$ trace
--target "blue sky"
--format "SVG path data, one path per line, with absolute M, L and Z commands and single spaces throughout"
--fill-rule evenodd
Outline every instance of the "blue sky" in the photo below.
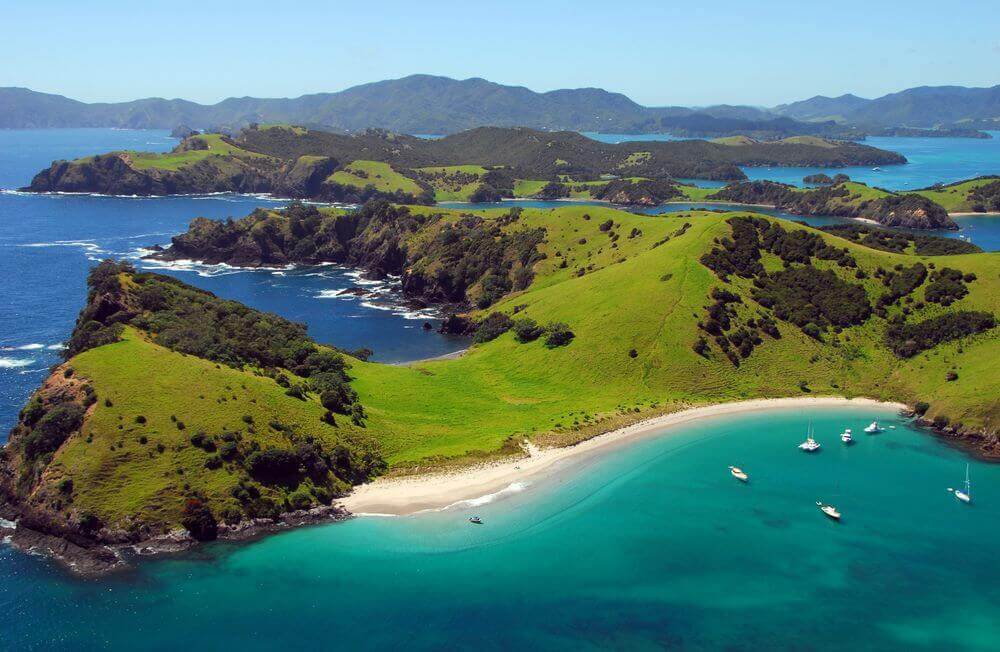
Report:
M 716 0 L 712 2 L 562 1 L 451 2 L 382 0 L 375 2 L 142 1 L 0 2 L 4 27 L 0 45 L 0 86 L 22 86 L 88 101 L 117 101 L 157 95 L 212 103 L 228 96 L 296 96 L 416 73 L 440 74 L 457 78 L 479 77 L 541 91 L 590 85 L 621 92 L 646 105 L 737 103 L 771 105 L 819 94 L 834 95 L 849 92 L 871 97 L 914 86 L 951 84 L 985 86 L 1000 83 L 1000 14 L 995 1 L 895 2 L 841 0 L 837 2 Z

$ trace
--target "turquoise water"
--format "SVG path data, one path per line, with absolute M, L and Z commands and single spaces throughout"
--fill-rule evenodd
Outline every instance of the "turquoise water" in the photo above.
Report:
M 1000 566 L 995 563 L 994 543 L 1000 535 L 1000 467 L 972 462 L 974 505 L 961 505 L 945 490 L 964 478 L 966 457 L 929 436 L 907 429 L 889 410 L 865 408 L 822 408 L 763 412 L 705 420 L 568 464 L 548 478 L 487 504 L 401 518 L 370 517 L 288 532 L 250 545 L 215 544 L 191 555 L 143 564 L 138 570 L 109 580 L 85 582 L 68 579 L 47 562 L 0 548 L 0 609 L 4 611 L 5 645 L 79 650 L 100 647 L 158 649 L 237 647 L 250 650 L 282 648 L 407 649 L 628 649 L 995 650 L 1000 631 Z M 810 419 L 824 448 L 812 456 L 796 450 Z M 829 521 L 815 508 L 815 500 L 833 502 L 844 514 L 840 524 Z M 897 427 L 874 437 L 859 432 L 874 415 Z M 750 485 L 741 485 L 728 475 L 727 465 L 736 463 L 750 472 Z M 860 434 L 854 447 L 844 448 L 836 435 L 845 426 Z M 465 521 L 470 512 L 481 515 L 486 525 L 475 527 Z

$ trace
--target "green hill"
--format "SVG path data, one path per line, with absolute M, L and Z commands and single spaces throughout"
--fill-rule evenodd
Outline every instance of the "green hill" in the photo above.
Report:
M 939 204 L 951 213 L 960 212 L 991 212 L 995 213 L 1000 212 L 1000 176 L 983 176 L 975 179 L 914 191 L 917 194 L 925 197 Z
M 1000 379 L 994 369 L 1000 346 L 997 324 L 1000 254 L 918 255 L 922 240 L 895 253 L 863 245 L 871 233 L 847 233 L 851 239 L 749 213 L 692 212 L 650 217 L 599 207 L 474 212 L 372 204 L 354 214 L 297 207 L 281 212 L 262 212 L 218 230 L 197 223 L 198 243 L 223 259 L 240 251 L 239 239 L 265 232 L 288 251 L 320 251 L 377 272 L 403 274 L 403 290 L 412 296 L 467 303 L 468 312 L 445 320 L 448 329 L 473 336 L 471 350 L 457 359 L 384 366 L 313 344 L 302 327 L 192 288 L 175 280 L 105 263 L 91 275 L 91 295 L 71 340 L 67 358 L 29 403 L 0 460 L 0 495 L 26 524 L 88 543 L 133 542 L 183 526 L 211 539 L 217 520 L 232 523 L 321 505 L 373 474 L 460 463 L 516 452 L 525 437 L 541 445 L 567 444 L 634 421 L 693 404 L 806 394 L 860 396 L 908 402 L 988 455 L 999 455 L 994 439 L 1000 422 Z

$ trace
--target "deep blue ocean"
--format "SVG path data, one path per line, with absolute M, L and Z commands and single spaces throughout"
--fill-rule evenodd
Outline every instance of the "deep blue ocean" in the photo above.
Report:
M 568 462 L 547 480 L 513 484 L 503 495 L 407 518 L 362 517 L 346 523 L 300 529 L 244 545 L 215 544 L 186 555 L 143 563 L 133 571 L 100 580 L 73 579 L 49 561 L 0 546 L 0 650 L 195 649 L 447 649 L 920 650 L 997 650 L 1000 639 L 1000 570 L 992 543 L 1000 539 L 1000 466 L 971 461 L 975 504 L 963 507 L 945 490 L 963 479 L 968 457 L 898 420 L 891 411 L 847 407 L 769 411 L 690 423 L 603 454 Z M 139 199 L 78 195 L 36 196 L 0 193 L 0 436 L 4 439 L 22 404 L 57 358 L 85 298 L 85 270 L 107 255 L 137 259 L 145 246 L 166 242 L 195 216 L 240 217 L 256 207 L 283 204 L 263 197 L 228 196 Z M 403 361 L 438 355 L 467 345 L 419 328 L 431 315 L 403 306 L 390 283 L 369 283 L 349 269 L 243 270 L 176 264 L 165 271 L 198 286 L 308 324 L 313 337 L 347 348 L 370 346 L 381 361 Z M 176 143 L 163 132 L 106 130 L 0 131 L 0 188 L 18 188 L 52 160 L 114 149 L 169 149 Z M 846 449 L 835 436 L 844 426 L 858 430 L 876 415 L 892 428 Z M 977 243 L 1000 243 L 998 217 L 962 223 Z M 810 458 L 795 448 L 810 420 L 824 449 Z M 363 283 L 379 292 L 372 300 L 332 298 L 338 290 Z M 816 510 L 815 500 L 834 502 L 845 513 L 842 524 L 831 523 Z M 735 462 L 751 472 L 750 486 L 736 485 L 725 467 Z M 951 173 L 967 177 L 967 150 L 954 152 Z M 465 519 L 474 510 L 487 525 L 471 528 Z M 992 170 L 1000 173 L 1000 149 L 993 149 Z M 914 139 L 892 139 L 900 152 Z

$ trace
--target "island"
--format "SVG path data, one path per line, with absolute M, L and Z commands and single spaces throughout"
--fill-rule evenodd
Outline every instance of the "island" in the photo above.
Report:
M 114 152 L 68 161 L 57 161 L 34 177 L 26 192 L 87 192 L 130 195 L 160 195 L 219 192 L 263 192 L 285 197 L 358 203 L 374 197 L 412 203 L 431 203 L 444 200 L 524 196 L 537 193 L 549 182 L 596 186 L 621 178 L 664 180 L 680 178 L 731 180 L 746 179 L 739 166 L 815 166 L 884 165 L 906 163 L 901 155 L 857 143 L 802 136 L 767 143 L 748 139 L 736 146 L 726 142 L 694 141 L 602 143 L 573 132 L 546 132 L 523 128 L 481 127 L 439 139 L 425 139 L 372 129 L 352 136 L 285 125 L 254 125 L 231 137 L 220 134 L 195 135 L 185 139 L 170 153 Z
M 851 225 L 825 231 L 745 211 L 692 211 L 650 217 L 603 206 L 471 211 L 374 201 L 352 210 L 294 204 L 283 211 L 259 210 L 238 221 L 197 220 L 156 257 L 193 257 L 243 266 L 332 262 L 355 266 L 373 275 L 398 275 L 406 295 L 449 307 L 444 328 L 470 336 L 470 349 L 458 358 L 393 365 L 370 362 L 367 351 L 346 351 L 312 340 L 302 326 L 119 261 L 103 261 L 90 272 L 88 298 L 60 363 L 29 400 L 0 455 L 0 518 L 16 522 L 13 544 L 56 556 L 78 572 L 101 573 L 124 565 L 131 554 L 183 549 L 200 541 L 238 538 L 298 524 L 349 517 L 340 499 L 370 478 L 428 472 L 521 457 L 531 450 L 566 446 L 685 408 L 752 399 L 813 396 L 863 397 L 904 403 L 930 430 L 975 454 L 1000 459 L 998 393 L 1000 258 L 957 241 Z

